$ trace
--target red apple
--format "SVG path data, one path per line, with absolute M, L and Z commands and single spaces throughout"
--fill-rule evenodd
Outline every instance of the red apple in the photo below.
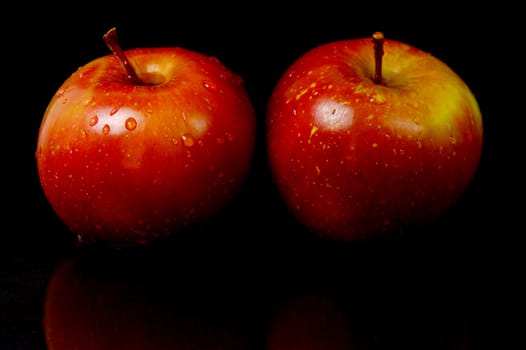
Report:
M 105 41 L 114 53 L 96 59 L 79 68 L 60 87 L 49 103 L 40 127 L 36 152 L 39 178 L 45 195 L 56 213 L 73 233 L 77 233 L 80 243 L 101 242 L 116 246 L 147 242 L 179 232 L 199 222 L 203 222 L 223 209 L 242 185 L 250 167 L 255 143 L 255 111 L 240 77 L 222 64 L 217 58 L 178 47 L 140 48 L 122 51 L 117 44 L 116 32 L 114 28 L 104 35 Z
M 307 52 L 289 67 L 277 83 L 268 103 L 267 118 L 267 141 L 269 162 L 275 182 L 284 201 L 298 221 L 320 235 L 347 241 L 402 231 L 406 228 L 429 223 L 436 219 L 455 203 L 471 182 L 477 170 L 481 154 L 483 137 L 482 117 L 477 100 L 465 82 L 445 63 L 432 55 L 402 42 L 385 38 L 380 31 L 371 38 L 358 38 L 323 44 Z

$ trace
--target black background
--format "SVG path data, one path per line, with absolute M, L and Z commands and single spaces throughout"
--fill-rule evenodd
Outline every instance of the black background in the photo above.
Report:
M 458 343 L 475 350 L 493 340 L 506 342 L 514 329 L 501 325 L 509 320 L 502 315 L 511 308 L 508 276 L 511 276 L 513 237 L 522 230 L 519 221 L 523 198 L 518 165 L 524 157 L 518 137 L 523 112 L 514 87 L 522 81 L 519 31 L 514 9 L 503 4 L 459 9 L 456 4 L 422 2 L 418 7 L 328 1 L 299 4 L 248 2 L 232 5 L 223 3 L 186 5 L 148 1 L 143 4 L 107 4 L 33 5 L 3 12 L 3 76 L 3 135 L 2 140 L 3 218 L 0 264 L 0 349 L 45 349 L 43 309 L 47 285 L 55 269 L 67 258 L 102 261 L 107 269 L 117 262 L 128 279 L 152 277 L 152 285 L 181 275 L 206 302 L 235 294 L 255 347 L 262 348 L 273 308 L 290 294 L 329 288 L 353 316 L 357 330 L 376 349 L 394 343 L 434 348 L 429 344 Z M 257 112 L 259 133 L 253 169 L 242 192 L 222 214 L 192 236 L 177 239 L 167 245 L 126 253 L 83 252 L 77 249 L 70 234 L 48 205 L 39 185 L 34 154 L 39 126 L 47 103 L 63 81 L 80 66 L 108 51 L 101 38 L 113 26 L 117 27 L 122 47 L 180 46 L 214 56 L 243 77 Z M 379 29 L 392 38 L 412 44 L 442 59 L 466 81 L 479 101 L 484 123 L 484 146 L 480 167 L 475 179 L 458 203 L 436 223 L 403 237 L 379 239 L 348 246 L 314 237 L 297 225 L 282 206 L 270 178 L 265 156 L 264 129 L 265 106 L 273 87 L 286 67 L 310 48 L 329 41 L 368 36 Z

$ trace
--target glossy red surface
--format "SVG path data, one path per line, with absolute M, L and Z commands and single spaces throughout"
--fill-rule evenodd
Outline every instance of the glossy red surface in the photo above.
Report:
M 252 162 L 255 143 L 255 112 L 240 77 L 226 68 L 217 58 L 179 48 L 149 48 L 126 51 L 127 58 L 138 68 L 139 76 L 149 74 L 163 77 L 162 82 L 152 85 L 139 85 L 129 80 L 120 62 L 111 54 L 93 61 L 80 68 L 61 86 L 51 100 L 43 119 L 36 150 L 36 159 L 42 187 L 53 209 L 82 243 L 97 242 L 119 245 L 142 243 L 175 234 L 216 214 L 232 200 L 245 180 Z
M 482 118 L 479 107 L 472 93 L 459 76 L 444 63 L 427 53 L 409 45 L 386 38 L 384 47 L 383 68 L 383 81 L 380 85 L 373 82 L 374 68 L 374 53 L 371 39 L 362 38 L 324 44 L 307 52 L 293 62 L 277 84 L 270 99 L 267 114 L 267 141 L 269 160 L 276 184 L 291 211 L 306 227 L 326 236 L 347 240 L 359 239 L 380 234 L 391 233 L 433 221 L 453 205 L 467 188 L 478 170 L 483 145 Z

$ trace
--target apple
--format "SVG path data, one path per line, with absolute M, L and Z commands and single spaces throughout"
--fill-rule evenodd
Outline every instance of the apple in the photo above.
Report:
M 118 44 L 116 31 L 113 27 L 103 37 L 112 53 L 87 63 L 65 80 L 47 106 L 38 134 L 36 157 L 39 178 L 46 197 L 56 213 L 69 229 L 77 235 L 79 244 L 103 243 L 113 247 L 146 243 L 167 237 L 206 221 L 226 206 L 243 184 L 251 165 L 255 143 L 255 111 L 240 76 L 223 65 L 217 58 L 179 47 L 139 48 L 123 51 Z
M 268 102 L 266 119 L 268 160 L 274 182 L 285 204 L 297 221 L 318 235 L 348 242 L 398 233 L 433 222 L 454 205 L 472 182 L 479 165 L 483 141 L 483 128 L 481 112 L 474 94 L 463 80 L 444 62 L 427 52 L 402 42 L 384 37 L 383 32 L 375 32 L 371 38 L 357 38 L 322 44 L 309 50 L 290 65 L 277 82 Z

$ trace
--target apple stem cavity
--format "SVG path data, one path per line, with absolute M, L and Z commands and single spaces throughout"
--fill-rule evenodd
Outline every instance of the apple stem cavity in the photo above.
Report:
M 383 32 L 375 32 L 372 36 L 372 40 L 374 48 L 375 62 L 375 70 L 373 80 L 375 84 L 379 84 L 383 81 L 382 72 L 382 60 L 384 52 L 383 48 L 384 42 L 384 36 Z
M 128 78 L 134 83 L 141 85 L 148 85 L 146 82 L 140 79 L 136 71 L 122 49 L 118 42 L 116 28 L 114 27 L 109 30 L 103 35 L 103 39 L 106 44 L 119 61 L 121 62 L 126 71 Z

